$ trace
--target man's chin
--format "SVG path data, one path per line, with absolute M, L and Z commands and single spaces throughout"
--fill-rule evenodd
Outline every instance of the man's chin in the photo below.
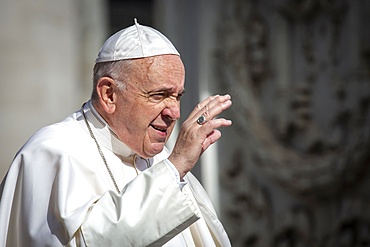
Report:
M 163 151 L 165 144 L 166 143 L 154 143 L 153 145 L 152 143 L 150 150 L 147 150 L 146 154 L 150 157 L 145 157 L 147 158 L 151 158 L 160 153 Z

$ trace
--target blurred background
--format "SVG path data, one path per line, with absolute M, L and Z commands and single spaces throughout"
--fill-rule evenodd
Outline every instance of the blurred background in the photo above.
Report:
M 206 188 L 227 231 L 234 246 L 272 247 L 321 247 L 370 246 L 370 0 L 201 0 L 32 0 L 0 0 L 0 180 L 4 177 L 15 154 L 30 136 L 41 127 L 62 120 L 90 98 L 92 69 L 96 55 L 104 40 L 115 32 L 132 24 L 135 16 L 141 24 L 155 27 L 167 36 L 179 50 L 186 68 L 186 93 L 182 102 L 182 122 L 197 103 L 209 95 L 229 93 L 233 98 L 233 107 L 223 115 L 233 120 L 233 126 L 222 130 L 223 138 L 204 154 L 194 172 Z

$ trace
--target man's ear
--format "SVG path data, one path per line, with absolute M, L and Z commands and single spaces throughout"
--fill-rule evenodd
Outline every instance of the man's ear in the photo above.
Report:
M 98 80 L 96 88 L 99 96 L 99 101 L 101 105 L 105 112 L 110 113 L 110 114 L 114 112 L 116 108 L 116 86 L 115 82 L 112 78 L 108 77 L 103 77 Z

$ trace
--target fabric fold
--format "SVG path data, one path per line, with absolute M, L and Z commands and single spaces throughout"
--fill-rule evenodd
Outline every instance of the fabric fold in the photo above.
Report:
M 82 230 L 87 246 L 103 246 L 104 243 L 110 246 L 161 246 L 193 223 L 199 219 L 199 212 L 193 202 L 188 195 L 184 195 L 180 190 L 178 185 L 171 175 L 164 163 L 159 163 L 150 169 L 146 170 L 124 188 L 121 195 L 119 195 L 112 191 L 107 192 L 91 208 L 86 220 L 82 226 Z M 136 186 L 140 186 L 142 194 L 130 193 Z M 109 244 L 105 241 L 110 238 Z M 126 229 L 124 232 L 120 229 Z

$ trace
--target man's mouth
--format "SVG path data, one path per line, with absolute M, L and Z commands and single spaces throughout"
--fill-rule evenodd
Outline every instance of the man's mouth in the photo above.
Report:
M 154 129 L 164 133 L 168 132 L 167 131 L 167 127 L 163 127 L 151 125 L 151 127 L 155 128 Z

